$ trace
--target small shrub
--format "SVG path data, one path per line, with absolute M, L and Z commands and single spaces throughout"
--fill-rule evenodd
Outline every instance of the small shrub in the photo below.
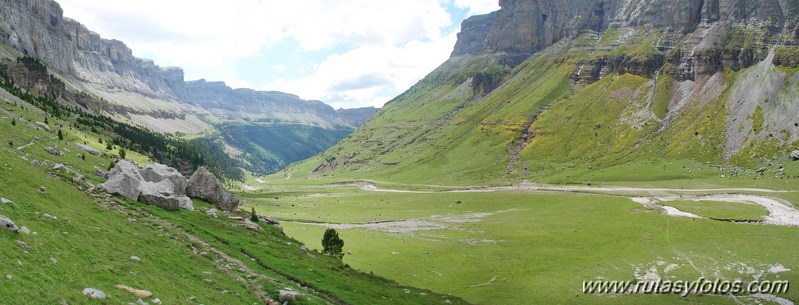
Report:
M 57 133 L 57 134 L 59 141 L 63 141 L 64 139 L 63 133 L 61 129 L 59 129 Z
M 126 159 L 126 150 L 124 148 L 120 148 L 119 151 L 119 155 L 120 159 Z
M 16 126 L 17 122 L 16 124 L 16 119 L 14 118 L 12 118 L 11 124 L 13 125 L 11 126 Z
M 259 221 L 258 214 L 257 216 L 255 209 L 254 211 L 254 207 L 252 207 L 251 211 L 250 220 L 255 223 L 259 222 Z

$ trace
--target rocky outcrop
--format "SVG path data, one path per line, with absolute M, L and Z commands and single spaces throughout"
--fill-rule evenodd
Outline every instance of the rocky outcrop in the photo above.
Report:
M 790 155 L 790 159 L 793 161 L 799 161 L 799 150 L 794 150 Z
M 463 22 L 453 56 L 487 53 L 503 54 L 505 63 L 512 66 L 520 63 L 529 56 L 554 44 L 563 39 L 574 38 L 587 32 L 603 33 L 610 28 L 653 28 L 667 34 L 658 41 L 656 56 L 637 58 L 637 62 L 630 62 L 630 58 L 605 58 L 593 59 L 588 68 L 598 75 L 602 69 L 650 76 L 660 69 L 678 79 L 694 79 L 702 75 L 709 75 L 727 68 L 737 69 L 748 67 L 766 57 L 768 46 L 779 44 L 794 44 L 799 34 L 799 2 L 771 0 L 750 2 L 735 0 L 679 0 L 675 1 L 655 0 L 634 1 L 630 0 L 501 0 L 499 11 L 486 15 L 472 17 Z
M 53 147 L 47 147 L 43 149 L 45 150 L 44 151 L 52 155 L 59 156 L 63 156 L 64 154 L 64 153 Z
M 108 174 L 108 181 L 98 187 L 112 194 L 119 194 L 132 200 L 136 200 L 142 203 L 157 206 L 166 210 L 174 210 L 183 209 L 194 210 L 193 203 L 185 194 L 187 180 L 176 170 L 161 164 L 151 164 L 142 169 L 128 160 L 121 160 Z
M 202 166 L 192 175 L 188 182 L 187 193 L 189 197 L 200 199 L 212 204 L 218 209 L 229 212 L 234 211 L 238 206 L 240 202 L 238 198 L 225 189 L 215 175 Z

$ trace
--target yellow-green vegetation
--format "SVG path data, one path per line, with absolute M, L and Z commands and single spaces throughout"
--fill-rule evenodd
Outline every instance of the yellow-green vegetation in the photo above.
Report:
M 738 221 L 761 221 L 764 217 L 768 215 L 768 210 L 759 205 L 753 204 L 746 204 L 729 202 L 707 201 L 704 200 L 700 201 L 670 201 L 662 204 L 674 207 L 683 211 L 695 214 L 704 217 L 714 219 Z

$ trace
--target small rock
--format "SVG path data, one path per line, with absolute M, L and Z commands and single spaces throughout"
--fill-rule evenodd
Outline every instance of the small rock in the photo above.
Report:
M 131 256 L 130 259 L 136 261 L 141 261 L 141 259 L 137 256 Z
M 31 162 L 31 166 L 32 165 L 38 168 L 41 168 L 43 165 L 40 161 L 36 160 L 32 160 Z
M 66 165 L 58 163 L 60 164 L 56 164 L 53 168 L 53 170 L 60 170 L 58 171 L 65 169 L 65 166 Z
M 250 230 L 257 231 L 261 231 L 261 227 L 254 223 L 247 221 L 243 221 L 245 222 L 240 222 L 240 225 L 245 228 Z
M 307 246 L 305 245 L 301 245 L 300 248 L 300 250 L 305 251 L 307 251 Z
M 1 215 L 0 216 L 0 226 L 1 226 L 5 229 L 13 232 L 17 232 L 20 230 L 19 229 L 15 223 L 9 218 L 5 216 Z
M 141 299 L 138 299 L 137 302 L 137 304 L 142 305 L 150 305 Z
M 44 193 L 46 193 L 46 188 L 44 186 L 40 186 L 39 191 L 39 192 Z
M 793 161 L 799 161 L 799 150 L 794 150 L 790 155 L 790 159 Z
M 216 208 L 213 208 L 209 209 L 206 213 L 211 216 L 216 217 L 218 217 L 218 210 Z
M 52 263 L 54 264 L 58 264 L 58 260 L 55 258 L 51 258 Z
M 20 240 L 16 240 L 19 246 L 26 250 L 30 250 L 32 248 L 25 242 Z
M 53 147 L 47 147 L 43 149 L 48 153 L 52 155 L 59 156 L 63 156 L 64 154 L 64 153 Z
M 157 298 L 153 298 L 155 299 L 152 299 L 152 302 L 155 304 L 162 304 L 161 300 Z
M 23 226 L 20 228 L 20 232 L 27 235 L 31 233 L 31 232 L 27 227 Z
M 412 292 L 408 289 L 404 289 L 404 293 L 408 294 Z
M 83 294 L 88 296 L 92 298 L 102 299 L 106 299 L 106 294 L 103 292 L 97 289 L 93 288 L 86 288 L 83 290 Z
M 259 221 L 274 225 L 280 225 L 280 222 L 277 220 L 266 216 L 260 215 L 258 215 Z
M 9 274 L 10 275 L 6 275 L 6 278 L 9 280 L 13 279 L 13 276 Z
M 115 286 L 116 288 L 127 291 L 141 298 L 148 298 L 152 296 L 154 294 L 151 292 L 146 290 L 142 290 L 133 288 L 123 285 L 119 285 Z
M 281 301 L 285 301 L 289 302 L 290 301 L 294 301 L 302 295 L 298 292 L 287 290 L 280 290 L 279 293 L 279 300 Z
M 85 145 L 80 143 L 76 143 L 76 147 L 88 153 L 96 156 L 100 156 L 101 154 L 99 151 L 87 145 Z
M 0 203 L 5 204 L 11 205 L 15 207 L 18 207 L 16 203 L 12 201 L 5 198 L 0 197 Z

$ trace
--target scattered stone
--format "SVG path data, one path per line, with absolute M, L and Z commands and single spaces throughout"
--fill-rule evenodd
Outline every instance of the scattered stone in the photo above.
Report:
M 242 221 L 246 218 L 243 217 L 235 216 L 232 216 L 228 217 L 228 219 L 238 221 Z
M 9 231 L 16 232 L 20 231 L 19 230 L 19 229 L 15 223 L 9 218 L 3 215 L 0 215 L 0 226 Z
M 245 228 L 250 230 L 257 231 L 261 231 L 261 227 L 254 223 L 248 220 L 247 220 L 240 222 L 240 225 Z
M 46 188 L 44 186 L 40 186 L 39 191 L 39 192 L 44 193 L 46 193 Z
M 127 291 L 141 298 L 148 298 L 152 296 L 154 294 L 151 292 L 146 290 L 142 290 L 133 288 L 123 285 L 119 285 L 115 286 L 116 288 Z
M 48 153 L 52 155 L 59 156 L 63 156 L 64 154 L 64 153 L 53 147 L 47 147 L 43 149 Z
M 141 299 L 138 299 L 137 302 L 137 304 L 142 305 L 150 305 Z
M 19 246 L 26 250 L 30 250 L 32 248 L 25 242 L 20 240 L 16 240 Z
M 302 295 L 298 292 L 287 290 L 280 290 L 279 293 L 279 300 L 282 301 L 289 302 L 294 301 Z
M 152 302 L 155 304 L 162 304 L 161 300 L 159 298 L 155 298 L 151 300 L 153 301 Z
M 36 122 L 35 125 L 46 131 L 50 132 L 50 126 L 47 124 L 43 122 Z
M 408 289 L 404 289 L 404 293 L 409 294 L 412 292 Z
M 65 166 L 66 165 L 58 163 L 60 164 L 56 164 L 53 168 L 53 170 L 58 170 L 58 171 L 66 169 L 65 168 Z
M 141 261 L 141 259 L 137 256 L 131 256 L 130 259 L 136 261 Z
M 88 296 L 92 298 L 101 299 L 106 299 L 106 294 L 103 292 L 97 289 L 93 288 L 86 288 L 83 290 L 83 294 Z
M 300 248 L 301 251 L 307 251 L 307 246 L 305 245 L 301 245 Z
M 266 216 L 260 215 L 258 215 L 259 221 L 270 224 L 275 225 L 280 225 L 280 222 L 277 220 Z
M 189 180 L 186 191 L 189 197 L 201 199 L 212 204 L 217 208 L 221 210 L 230 212 L 235 210 L 238 206 L 240 202 L 238 198 L 233 195 L 228 191 L 224 187 L 215 176 L 204 167 L 200 167 L 192 176 Z
M 6 278 L 9 280 L 13 279 L 13 276 L 9 274 L 10 275 L 6 275 Z
M 55 258 L 51 258 L 51 262 L 54 264 L 58 264 L 58 260 Z
M 32 160 L 31 162 L 31 166 L 32 165 L 38 168 L 41 168 L 43 165 L 40 161 L 36 160 Z
M 86 145 L 79 143 L 74 144 L 80 149 L 88 153 L 96 156 L 100 156 L 101 155 L 100 151 L 97 150 L 87 145 Z
M 18 207 L 16 203 L 12 201 L 5 198 L 0 197 L 0 203 L 15 206 L 13 207 Z
M 54 216 L 47 213 L 43 214 L 44 217 L 50 218 L 54 220 L 56 220 L 59 218 L 56 216 Z
M 27 227 L 23 226 L 20 228 L 20 232 L 24 234 L 29 235 L 31 232 Z
M 799 150 L 794 150 L 790 155 L 790 159 L 793 161 L 799 161 Z
M 218 217 L 218 210 L 215 208 L 211 208 L 206 212 L 209 216 Z

